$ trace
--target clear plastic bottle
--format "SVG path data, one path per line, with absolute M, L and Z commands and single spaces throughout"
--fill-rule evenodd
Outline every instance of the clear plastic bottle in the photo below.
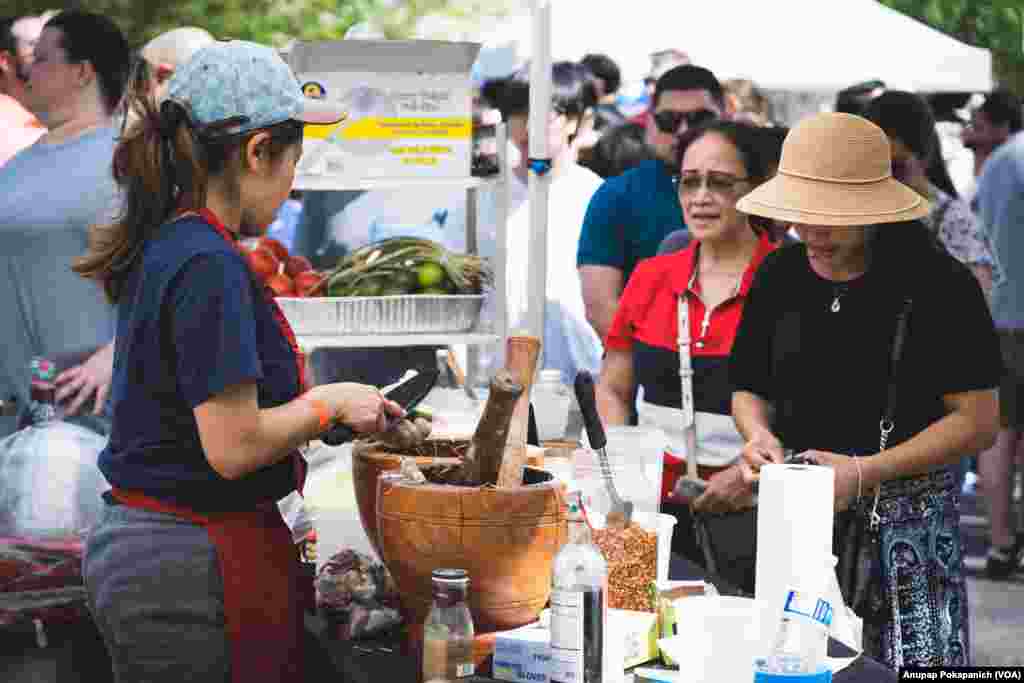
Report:
M 440 569 L 432 571 L 432 584 L 433 604 L 424 626 L 423 661 L 423 683 L 445 683 L 474 675 L 475 669 L 473 656 L 474 626 L 467 602 L 469 583 L 468 573 L 461 569 Z
M 49 421 L 63 419 L 63 411 L 56 400 L 56 389 L 55 380 L 58 373 L 56 365 L 51 361 L 42 357 L 34 357 L 30 364 L 30 374 L 31 378 L 30 391 L 30 410 L 33 424 L 39 425 Z
M 534 408 L 538 430 L 538 436 L 541 442 L 565 439 L 570 408 L 572 401 L 572 393 L 563 382 L 562 373 L 557 369 L 546 369 L 539 372 L 538 380 L 531 390 L 531 398 Z
M 766 670 L 774 673 L 795 674 L 815 674 L 825 662 L 829 630 L 832 620 L 833 608 L 821 590 L 803 591 L 795 588 L 788 591 L 782 610 L 778 629 L 771 653 L 760 665 Z
M 592 542 L 589 528 L 583 515 L 579 492 L 569 494 L 568 541 L 555 557 L 553 565 L 553 588 L 551 596 L 551 665 L 549 677 L 550 683 L 602 683 L 605 667 L 605 638 L 607 615 L 607 564 L 599 549 Z

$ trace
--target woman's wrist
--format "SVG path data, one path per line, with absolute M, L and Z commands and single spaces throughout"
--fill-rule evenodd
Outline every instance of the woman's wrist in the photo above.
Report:
M 314 387 L 299 397 L 312 408 L 316 415 L 318 433 L 322 433 L 342 421 L 342 411 L 332 407 L 332 404 L 322 394 L 319 387 Z
M 885 460 L 888 456 L 884 453 L 879 453 L 873 456 L 859 459 L 862 465 L 861 471 L 863 490 L 871 490 L 879 485 L 888 479 L 885 470 Z
M 322 433 L 328 430 L 331 426 L 333 422 L 330 411 L 326 404 L 322 401 L 318 399 L 310 397 L 306 397 L 307 402 L 312 406 L 317 417 L 318 422 L 317 425 L 318 433 Z

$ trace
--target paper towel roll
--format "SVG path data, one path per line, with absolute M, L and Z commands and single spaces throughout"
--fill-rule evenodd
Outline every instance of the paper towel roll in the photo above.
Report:
M 823 567 L 822 558 L 831 557 L 832 551 L 834 496 L 834 472 L 830 467 L 807 465 L 773 465 L 761 467 L 758 500 L 755 597 L 758 601 L 781 605 L 787 590 L 798 577 L 806 576 L 808 569 Z

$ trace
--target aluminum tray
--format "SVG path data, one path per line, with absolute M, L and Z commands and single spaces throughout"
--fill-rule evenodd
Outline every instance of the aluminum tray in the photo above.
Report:
M 374 297 L 326 297 L 298 298 L 280 297 L 276 299 L 296 335 L 393 334 L 418 333 L 457 333 L 470 331 L 477 325 L 484 295 L 403 295 Z

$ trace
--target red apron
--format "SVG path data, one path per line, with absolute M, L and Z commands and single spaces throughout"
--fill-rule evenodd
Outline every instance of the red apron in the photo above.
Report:
M 303 611 L 311 596 L 312 586 L 305 586 L 301 575 L 298 551 L 276 504 L 269 502 L 244 512 L 204 514 L 133 491 L 115 489 L 110 493 L 122 504 L 151 511 L 178 516 L 206 529 L 217 553 L 224 589 L 225 626 L 229 647 L 232 683 L 290 683 L 303 680 Z M 295 354 L 301 391 L 306 391 L 305 360 L 292 330 L 269 288 L 264 287 L 263 292 L 281 331 Z M 237 241 L 210 210 L 203 209 L 198 212 L 220 235 L 233 244 Z M 303 489 L 307 465 L 299 452 L 292 453 L 299 492 Z

